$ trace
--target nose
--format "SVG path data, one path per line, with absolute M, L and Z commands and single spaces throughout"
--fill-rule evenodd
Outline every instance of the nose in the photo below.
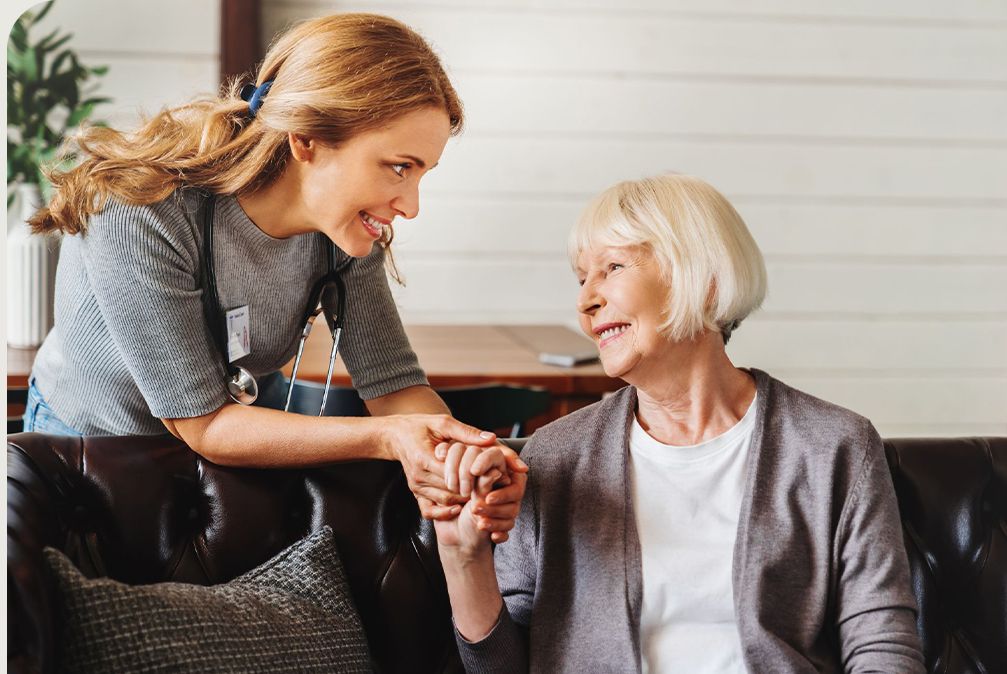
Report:
M 396 196 L 391 203 L 392 208 L 404 219 L 411 219 L 417 217 L 419 210 L 419 195 L 418 182 L 413 181 L 409 181 L 409 185 L 404 188 L 403 192 Z
M 602 305 L 604 301 L 597 289 L 596 283 L 590 280 L 586 280 L 580 289 L 577 299 L 577 309 L 579 313 L 587 315 L 593 315 Z

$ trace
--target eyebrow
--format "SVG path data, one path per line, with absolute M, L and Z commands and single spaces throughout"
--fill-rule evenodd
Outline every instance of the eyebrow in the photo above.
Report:
M 409 160 L 417 166 L 422 169 L 426 168 L 426 162 L 419 158 L 415 156 L 406 154 L 399 154 L 398 156 Z M 431 170 L 436 167 L 439 163 L 435 164 L 431 167 Z

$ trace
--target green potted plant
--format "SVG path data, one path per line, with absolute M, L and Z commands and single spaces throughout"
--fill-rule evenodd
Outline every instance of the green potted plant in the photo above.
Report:
M 19 347 L 32 347 L 40 344 L 52 323 L 52 299 L 58 240 L 53 237 L 32 237 L 24 221 L 41 205 L 43 194 L 47 199 L 51 188 L 41 168 L 47 165 L 69 166 L 77 158 L 69 151 L 61 153 L 60 149 L 68 133 L 90 117 L 96 106 L 110 100 L 92 95 L 96 79 L 106 74 L 106 67 L 85 67 L 67 44 L 73 36 L 56 28 L 37 41 L 28 34 L 50 11 L 53 3 L 48 1 L 37 11 L 24 12 L 12 27 L 7 45 L 7 176 L 8 198 L 7 279 L 8 296 L 7 309 L 8 344 Z M 11 218 L 11 207 L 16 194 L 19 202 L 19 215 Z

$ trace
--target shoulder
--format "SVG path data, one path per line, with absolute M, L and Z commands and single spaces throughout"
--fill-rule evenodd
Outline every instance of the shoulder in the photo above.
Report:
M 765 435 L 763 444 L 780 449 L 785 456 L 792 458 L 803 456 L 810 461 L 825 461 L 831 464 L 846 464 L 852 468 L 870 457 L 883 453 L 880 437 L 869 419 L 851 410 L 800 390 L 757 370 L 752 370 L 757 380 L 759 394 L 765 398 L 762 402 Z
M 767 412 L 769 416 L 787 420 L 793 427 L 812 427 L 831 434 L 859 431 L 871 426 L 871 422 L 865 417 L 851 410 L 813 395 L 789 385 L 759 370 L 753 370 L 757 380 L 760 394 L 766 394 Z
M 577 462 L 585 454 L 599 451 L 625 441 L 629 418 L 636 404 L 636 388 L 626 386 L 597 402 L 573 412 L 542 427 L 535 432 L 522 452 L 522 459 L 537 463 Z
M 182 245 L 188 248 L 197 242 L 198 212 L 205 200 L 205 195 L 193 189 L 178 189 L 161 201 L 148 204 L 133 204 L 114 196 L 109 198 L 102 209 L 89 218 L 85 239 L 96 242 L 111 237 L 121 240 L 152 239 L 167 243 L 173 247 Z

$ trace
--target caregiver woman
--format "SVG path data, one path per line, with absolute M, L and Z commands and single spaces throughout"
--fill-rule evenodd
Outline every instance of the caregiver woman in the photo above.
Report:
M 921 672 L 925 669 L 915 626 L 915 605 L 893 487 L 879 436 L 866 418 L 793 388 L 759 370 L 735 368 L 724 349 L 728 336 L 763 301 L 767 278 L 761 254 L 740 217 L 722 195 L 701 180 L 686 176 L 664 176 L 612 186 L 590 205 L 571 235 L 570 253 L 581 288 L 577 301 L 582 329 L 597 343 L 605 372 L 630 384 L 610 397 L 539 429 L 521 454 L 529 466 L 527 491 L 509 544 L 493 549 L 477 524 L 484 499 L 479 491 L 456 519 L 434 523 L 467 672 L 686 672 L 690 673 Z M 472 474 L 493 471 L 504 459 L 493 449 L 473 465 Z
M 26 430 L 93 435 L 158 434 L 167 429 L 212 462 L 238 466 L 304 466 L 366 457 L 401 461 L 426 516 L 444 516 L 459 499 L 446 489 L 434 446 L 446 440 L 487 447 L 496 438 L 457 421 L 427 383 L 397 315 L 384 270 L 396 219 L 417 216 L 419 181 L 437 165 L 448 138 L 462 128 L 462 106 L 439 61 L 421 37 L 394 19 L 368 14 L 344 14 L 306 21 L 275 41 L 260 67 L 254 88 L 233 83 L 223 97 L 163 111 L 130 136 L 104 127 L 86 129 L 76 141 L 85 161 L 72 170 L 52 173 L 55 198 L 31 220 L 36 232 L 65 232 L 57 276 L 55 326 L 40 349 L 34 367 Z M 293 357 L 312 285 L 329 270 L 330 243 L 347 291 L 345 326 L 339 352 L 373 418 L 316 418 L 237 404 L 228 399 L 224 358 L 204 317 L 200 208 L 214 195 L 212 250 L 221 311 L 247 306 L 250 353 L 236 362 L 261 380 Z

